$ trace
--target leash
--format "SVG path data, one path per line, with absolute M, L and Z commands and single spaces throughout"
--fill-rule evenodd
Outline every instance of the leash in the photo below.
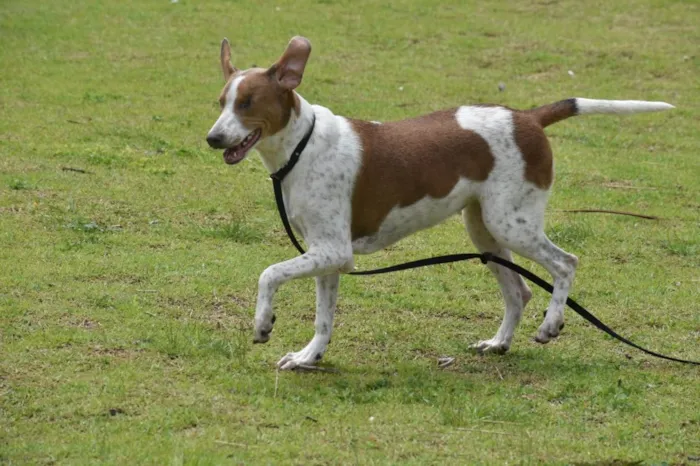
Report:
M 376 275 L 440 264 L 479 259 L 483 265 L 492 262 L 516 272 L 541 288 L 552 294 L 553 286 L 535 274 L 524 268 L 489 252 L 483 253 L 467 253 L 437 256 L 372 270 L 348 272 L 349 275 Z M 297 163 L 311 136 L 315 125 L 315 115 L 314 115 L 310 128 L 294 150 L 288 162 L 278 171 L 270 175 L 272 180 L 277 208 L 287 235 L 299 253 L 303 255 L 305 251 L 298 241 L 291 227 L 284 204 L 281 183 Z M 698 361 L 685 360 L 661 354 L 645 348 L 620 335 L 571 298 L 567 298 L 566 305 L 595 327 L 612 337 L 651 356 L 671 361 L 687 364 L 700 365 Z

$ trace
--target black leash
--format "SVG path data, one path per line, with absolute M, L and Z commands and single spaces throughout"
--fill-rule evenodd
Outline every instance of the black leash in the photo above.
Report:
M 454 254 L 422 259 L 392 266 L 365 271 L 354 271 L 347 274 L 352 275 L 375 275 L 434 265 L 470 260 L 478 258 L 484 264 L 490 261 L 507 268 L 521 275 L 551 294 L 553 290 L 553 286 L 538 276 L 526 269 L 516 264 L 487 252 L 481 254 L 473 253 Z M 295 248 L 303 255 L 305 251 L 300 244 L 294 234 L 287 216 L 282 193 L 281 183 L 298 161 L 312 134 L 315 124 L 315 114 L 310 128 L 293 152 L 288 163 L 271 176 L 278 211 L 287 234 Z M 649 355 L 666 360 L 693 365 L 700 365 L 700 362 L 681 359 L 661 354 L 647 349 L 618 334 L 583 307 L 571 298 L 567 298 L 566 304 L 573 310 L 587 321 L 600 330 L 612 337 Z
M 294 234 L 289 223 L 284 205 L 281 183 L 297 163 L 301 154 L 305 148 L 311 136 L 315 126 L 315 115 L 314 113 L 310 128 L 296 147 L 293 152 L 288 162 L 280 169 L 276 172 L 270 175 L 273 183 L 273 187 L 278 209 L 288 236 L 293 244 L 300 253 L 304 254 L 305 252 L 299 243 Z

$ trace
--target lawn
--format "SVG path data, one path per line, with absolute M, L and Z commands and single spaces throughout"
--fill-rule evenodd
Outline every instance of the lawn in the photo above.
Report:
M 314 49 L 299 93 L 341 115 L 386 121 L 469 103 L 498 103 L 521 109 L 569 97 L 662 100 L 678 106 L 674 111 L 623 118 L 604 116 L 574 118 L 548 129 L 558 168 L 548 213 L 547 235 L 581 260 L 572 296 L 624 335 L 655 350 L 690 359 L 700 360 L 700 54 L 700 4 L 695 0 L 545 0 L 343 2 L 334 0 L 260 1 L 128 0 L 0 1 L 0 464 L 626 464 L 700 464 L 700 369 L 647 357 L 604 336 L 569 310 L 563 335 L 544 347 L 532 341 L 549 296 L 537 288 L 508 355 L 471 354 L 469 344 L 492 336 L 502 319 L 502 302 L 495 279 L 478 261 L 373 277 L 343 277 L 333 340 L 322 364 L 335 372 L 276 372 L 275 363 L 284 353 L 301 349 L 313 335 L 314 281 L 289 282 L 275 298 L 277 322 L 269 344 L 252 346 L 252 321 L 258 276 L 268 265 L 295 255 L 279 221 L 266 171 L 257 156 L 231 168 L 205 144 L 206 133 L 217 117 L 222 80 L 218 62 L 220 40 L 229 37 L 238 68 L 273 64 L 293 34 L 308 36 Z M 439 254 L 473 251 L 458 217 L 374 255 L 356 258 L 361 269 Z M 657 216 L 658 220 L 568 211 L 574 209 L 613 209 Z M 456 364 L 440 370 L 437 357 L 455 356 Z M 519 262 L 544 277 L 544 270 L 520 258 Z

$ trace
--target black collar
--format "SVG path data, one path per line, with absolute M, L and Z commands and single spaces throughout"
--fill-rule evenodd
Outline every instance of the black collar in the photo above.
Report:
M 315 115 L 314 113 L 310 128 L 294 150 L 288 162 L 276 172 L 269 176 L 274 180 L 280 182 L 289 174 L 298 161 L 301 154 L 305 148 L 311 136 L 315 126 Z

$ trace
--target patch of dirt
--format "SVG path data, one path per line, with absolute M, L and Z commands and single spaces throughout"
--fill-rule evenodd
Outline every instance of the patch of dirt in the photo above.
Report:
M 166 296 L 163 300 L 167 306 L 178 308 L 190 308 L 195 306 L 190 300 L 172 297 L 173 296 Z
M 250 327 L 251 316 L 247 311 L 251 305 L 249 300 L 244 297 L 229 295 L 224 297 L 216 297 L 211 301 L 209 310 L 202 316 L 204 321 L 214 325 L 218 328 L 230 329 L 235 328 L 241 329 Z
M 96 345 L 89 349 L 92 354 L 103 356 L 109 356 L 118 358 L 123 359 L 130 359 L 134 357 L 138 354 L 143 352 L 143 349 L 130 349 L 121 347 L 109 348 L 102 347 L 101 345 Z
M 102 326 L 98 321 L 84 317 L 78 316 L 74 316 L 64 315 L 62 319 L 64 324 L 72 327 L 76 327 L 88 330 L 93 330 Z
M 475 316 L 465 315 L 467 314 L 462 315 L 455 313 L 458 311 L 450 311 L 444 310 L 442 311 L 437 311 L 431 315 L 431 317 L 441 319 L 450 319 L 465 320 L 469 320 Z M 480 319 L 483 319 L 487 317 L 485 313 L 479 313 L 476 317 Z M 491 320 L 489 317 L 487 320 Z
M 546 69 L 542 70 L 535 73 L 523 76 L 525 80 L 532 81 L 537 81 L 550 80 L 556 78 L 558 74 L 566 73 L 559 67 L 553 67 Z
M 200 427 L 195 423 L 193 423 L 183 429 L 183 433 L 186 437 L 190 438 L 197 437 L 201 436 L 204 432 L 204 429 Z
M 250 305 L 250 301 L 247 299 L 243 297 L 239 297 L 234 295 L 228 295 L 227 298 L 232 302 L 239 306 L 239 307 L 246 308 Z
M 415 348 L 410 351 L 418 358 L 431 359 L 437 360 L 439 357 L 443 356 L 438 353 L 433 351 L 421 348 Z
M 628 262 L 628 258 L 620 254 L 614 253 L 611 256 L 612 263 L 613 262 L 619 264 L 624 264 Z
M 99 322 L 88 319 L 83 319 L 78 325 L 79 327 L 87 329 L 93 329 L 101 326 Z
M 109 415 L 111 416 L 115 416 L 119 414 L 125 414 L 125 411 L 120 408 L 110 408 L 108 411 Z
M 124 274 L 96 274 L 92 275 L 85 275 L 81 280 L 99 283 L 112 284 L 130 284 L 130 285 L 142 283 L 145 279 L 143 277 L 139 276 Z

